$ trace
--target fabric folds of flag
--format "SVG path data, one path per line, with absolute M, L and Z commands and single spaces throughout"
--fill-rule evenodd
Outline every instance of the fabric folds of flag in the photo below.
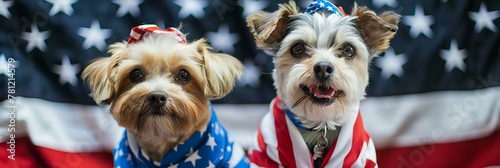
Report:
M 169 1 L 147 0 L 130 1 L 70 0 L 47 0 L 34 2 L 27 0 L 0 0 L 0 69 L 0 167 L 77 167 L 86 168 L 111 167 L 113 163 L 112 151 L 114 146 L 118 143 L 123 132 L 123 128 L 119 127 L 110 115 L 106 107 L 97 106 L 90 96 L 88 87 L 80 77 L 83 69 L 95 59 L 108 56 L 107 47 L 114 43 L 127 40 L 132 27 L 147 23 L 156 25 L 163 30 L 175 32 L 181 42 L 191 41 L 207 36 L 207 40 L 213 44 L 215 52 L 225 52 L 238 57 L 241 61 L 245 57 L 255 58 L 257 50 L 253 48 L 240 50 L 240 45 L 248 48 L 250 40 L 243 40 L 242 34 L 249 32 L 244 29 L 236 29 L 235 25 L 243 22 L 241 10 L 222 11 L 217 8 L 224 1 L 216 1 L 209 3 L 202 1 L 196 2 L 198 7 L 192 8 L 193 1 Z M 265 77 L 261 81 L 257 75 L 246 83 L 256 83 L 255 87 L 232 92 L 248 95 L 243 98 L 221 99 L 217 102 L 260 102 L 263 96 L 257 90 L 264 88 L 272 90 L 271 77 Z M 10 64 L 15 66 L 15 101 L 17 106 L 15 118 L 15 132 L 7 132 L 11 119 L 8 114 L 10 101 L 7 96 L 8 80 L 7 65 L 11 59 L 16 61 Z M 9 159 L 10 135 L 15 136 L 15 160 Z M 186 40 L 177 30 L 165 28 L 178 27 L 182 24 L 182 31 L 190 33 Z M 218 43 L 219 39 L 232 42 Z M 260 67 L 253 70 L 260 72 Z M 257 67 L 255 63 L 248 64 Z M 245 87 L 243 82 L 240 87 Z
M 249 150 L 249 157 L 252 167 L 313 167 L 313 163 L 312 156 L 299 131 L 295 125 L 288 117 L 283 109 L 279 106 L 280 100 L 277 96 L 270 105 L 270 112 L 265 115 L 258 129 L 257 133 Z M 362 120 L 357 107 L 351 110 L 350 115 L 345 124 L 343 125 L 338 137 L 333 143 L 332 147 L 326 152 L 323 162 L 321 163 L 321 167 L 377 167 L 375 149 L 372 140 L 368 134 L 364 129 Z
M 240 105 L 235 105 L 230 117 L 253 117 L 261 115 L 248 115 L 267 111 L 266 105 L 276 96 L 271 73 L 273 68 L 272 57 L 256 48 L 245 22 L 245 16 L 259 10 L 271 12 L 289 0 L 272 1 L 268 0 L 222 0 L 208 1 L 180 0 L 168 1 L 148 0 L 112 1 L 90 0 L 50 0 L 33 2 L 29 0 L 0 0 L 0 82 L 0 167 L 111 167 L 113 163 L 112 150 L 123 134 L 123 128 L 119 128 L 104 107 L 98 107 L 89 95 L 88 87 L 79 77 L 83 68 L 96 58 L 107 56 L 106 47 L 113 43 L 126 40 L 132 27 L 149 22 L 163 28 L 182 25 L 182 31 L 188 33 L 187 42 L 204 36 L 216 51 L 230 54 L 238 58 L 245 66 L 245 74 L 228 96 L 214 102 L 263 104 L 257 108 L 242 109 Z M 372 61 L 370 68 L 370 84 L 366 90 L 367 98 L 361 102 L 360 109 L 365 128 L 372 138 L 377 150 L 377 164 L 381 167 L 483 167 L 499 165 L 500 136 L 500 1 L 496 0 L 423 0 L 417 1 L 395 0 L 355 0 L 358 5 L 365 6 L 379 14 L 387 10 L 395 11 L 402 16 L 398 30 L 387 51 Z M 8 159 L 10 134 L 7 130 L 10 123 L 7 92 L 8 73 L 6 67 L 9 59 L 15 59 L 16 101 L 18 106 L 16 116 L 16 161 Z M 349 14 L 354 1 L 329 0 Z M 241 127 L 257 126 L 257 123 L 233 123 L 225 126 L 241 133 Z M 304 12 L 312 0 L 295 0 Z M 264 153 L 272 150 L 261 148 Z

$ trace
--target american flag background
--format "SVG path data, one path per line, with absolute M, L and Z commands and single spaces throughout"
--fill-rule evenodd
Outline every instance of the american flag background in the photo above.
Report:
M 113 0 L 109 1 L 89 0 L 0 0 L 0 143 L 0 167 L 111 167 L 113 160 L 111 152 L 123 131 L 111 118 L 104 107 L 97 106 L 89 95 L 90 91 L 80 78 L 82 70 L 95 58 L 107 56 L 106 49 L 109 44 L 126 40 L 132 27 L 142 24 L 155 24 L 163 28 L 181 26 L 189 41 L 204 37 L 216 51 L 228 53 L 239 59 L 245 65 L 245 73 L 232 92 L 224 98 L 213 102 L 219 117 L 229 131 L 244 145 L 256 129 L 261 117 L 267 110 L 268 104 L 276 95 L 271 76 L 273 65 L 271 56 L 257 49 L 245 21 L 247 15 L 257 10 L 273 11 L 288 0 L 181 0 L 163 1 L 141 0 Z M 385 10 L 392 10 L 402 15 L 398 31 L 388 50 L 373 60 L 370 70 L 370 83 L 367 89 L 367 99 L 361 102 L 361 111 L 366 129 L 376 145 L 379 167 L 482 167 L 500 164 L 500 0 L 358 0 L 357 3 L 380 13 Z M 348 14 L 355 1 L 332 0 L 336 5 L 342 6 Z M 297 0 L 302 12 L 311 0 Z

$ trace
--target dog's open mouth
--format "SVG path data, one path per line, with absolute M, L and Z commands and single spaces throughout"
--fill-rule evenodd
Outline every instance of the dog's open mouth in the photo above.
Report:
M 301 89 L 305 92 L 305 94 L 311 98 L 312 102 L 318 105 L 325 106 L 327 106 L 333 103 L 337 97 L 344 95 L 344 92 L 341 90 L 337 90 L 333 88 L 325 86 L 312 86 L 300 85 Z

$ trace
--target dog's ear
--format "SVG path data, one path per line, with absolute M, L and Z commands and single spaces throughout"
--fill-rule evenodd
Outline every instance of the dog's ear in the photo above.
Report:
M 111 45 L 109 51 L 112 56 L 108 57 L 99 58 L 95 60 L 90 64 L 86 67 L 82 73 L 82 79 L 84 79 L 89 86 L 91 91 L 91 95 L 97 104 L 101 105 L 105 105 L 110 104 L 111 100 L 113 99 L 114 93 L 113 87 L 114 81 L 112 80 L 113 76 L 111 70 L 117 66 L 119 61 L 121 57 L 122 52 L 126 45 L 125 43 L 116 43 Z
M 298 10 L 294 1 L 290 1 L 289 4 L 280 4 L 278 10 L 272 13 L 261 11 L 252 14 L 247 17 L 247 23 L 255 39 L 257 46 L 266 49 L 272 49 L 282 40 L 285 35 L 285 29 L 289 22 L 289 16 L 298 14 Z
M 383 52 L 390 46 L 390 41 L 394 36 L 398 28 L 398 24 L 400 17 L 400 15 L 392 11 L 386 11 L 378 16 L 375 13 L 364 6 L 358 7 L 356 3 L 353 10 L 351 16 L 358 16 L 358 24 L 362 38 L 368 46 L 371 53 L 378 53 Z
M 204 81 L 205 84 L 204 89 L 204 93 L 206 97 L 213 99 L 218 99 L 223 97 L 229 93 L 232 90 L 237 79 L 240 78 L 243 72 L 243 66 L 238 59 L 230 55 L 221 53 L 217 53 L 211 52 L 209 45 L 205 43 L 205 39 L 201 39 L 192 43 L 197 46 L 198 51 L 203 57 L 203 62 L 202 69 L 205 76 Z
M 86 82 L 89 86 L 91 91 L 91 95 L 97 104 L 101 105 L 105 105 L 110 103 L 111 98 L 113 94 L 112 83 L 109 79 L 108 70 L 108 66 L 110 63 L 111 57 L 105 57 L 103 58 L 99 58 L 94 61 L 86 67 L 82 73 L 82 77 Z

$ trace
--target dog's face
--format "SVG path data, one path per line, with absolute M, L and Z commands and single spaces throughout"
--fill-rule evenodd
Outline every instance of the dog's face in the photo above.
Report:
M 203 39 L 187 44 L 180 43 L 172 37 L 153 34 L 134 44 L 117 43 L 110 46 L 111 57 L 101 58 L 92 63 L 84 70 L 82 75 L 87 81 L 91 89 L 94 100 L 100 104 L 111 104 L 110 112 L 118 123 L 130 131 L 143 137 L 170 139 L 174 141 L 194 131 L 195 127 L 208 123 L 210 114 L 209 105 L 209 99 L 221 98 L 231 91 L 235 81 L 242 73 L 242 65 L 238 60 L 229 55 L 209 52 L 209 47 Z
M 390 41 L 397 29 L 398 15 L 393 12 L 387 12 L 377 16 L 373 11 L 369 11 L 366 7 L 355 7 L 352 14 L 346 17 L 325 13 L 304 14 L 297 11 L 295 3 L 281 5 L 279 10 L 273 13 L 260 12 L 249 16 L 247 20 L 256 40 L 257 45 L 264 49 L 270 50 L 275 53 L 275 68 L 273 73 L 278 96 L 282 99 L 284 105 L 301 118 L 306 126 L 315 127 L 317 123 L 326 121 L 335 125 L 341 124 L 342 117 L 362 100 L 365 94 L 365 89 L 368 84 L 368 69 L 369 63 L 373 57 L 387 49 Z

